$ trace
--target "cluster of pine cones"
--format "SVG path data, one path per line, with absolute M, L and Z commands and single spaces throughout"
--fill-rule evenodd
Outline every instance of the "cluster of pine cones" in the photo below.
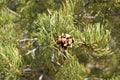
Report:
M 63 51 L 64 51 L 68 49 L 68 47 L 72 47 L 72 44 L 74 41 L 71 36 L 72 35 L 62 33 L 62 35 L 57 35 L 56 42 L 59 46 L 62 52 Z

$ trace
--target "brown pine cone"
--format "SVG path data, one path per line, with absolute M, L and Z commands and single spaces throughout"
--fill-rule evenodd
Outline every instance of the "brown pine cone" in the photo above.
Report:
M 74 41 L 71 36 L 72 35 L 62 33 L 62 35 L 58 35 L 56 39 L 56 42 L 59 46 L 62 52 L 63 51 L 68 50 L 66 49 L 70 46 L 71 46 Z

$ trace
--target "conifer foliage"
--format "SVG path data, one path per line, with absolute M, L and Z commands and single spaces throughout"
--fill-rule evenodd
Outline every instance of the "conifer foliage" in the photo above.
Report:
M 105 80 L 118 80 L 120 77 L 120 49 L 119 45 L 120 38 L 119 33 L 120 27 L 119 29 L 120 23 L 120 6 L 119 1 L 115 0 L 57 0 L 0 0 L 0 80 Z

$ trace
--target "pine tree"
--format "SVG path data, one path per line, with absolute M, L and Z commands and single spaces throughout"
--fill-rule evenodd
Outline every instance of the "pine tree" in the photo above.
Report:
M 105 79 L 110 80 L 118 80 L 120 77 L 120 61 L 119 56 L 120 58 L 119 41 L 120 41 L 119 36 L 119 29 L 120 22 L 119 24 L 120 16 L 120 6 L 119 1 L 117 2 L 113 0 L 56 0 L 1 0 L 0 3 L 0 80 L 39 80 L 96 80 L 101 80 Z

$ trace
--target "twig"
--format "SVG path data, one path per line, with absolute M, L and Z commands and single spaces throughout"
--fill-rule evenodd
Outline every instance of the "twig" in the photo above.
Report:
M 31 50 L 27 50 L 29 51 L 25 54 L 25 56 L 31 54 L 31 55 L 33 58 L 34 59 L 35 59 L 34 55 L 35 57 L 35 52 L 38 48 L 39 50 L 40 45 L 37 46 L 37 47 Z
M 52 80 L 44 73 L 40 75 L 39 80 L 43 80 L 44 77 L 45 79 L 46 80 Z
M 37 38 L 25 38 L 27 39 L 18 40 L 16 41 L 22 42 L 31 41 L 35 41 L 39 39 Z
M 88 13 L 84 13 L 86 14 L 82 17 L 89 19 L 94 19 L 99 15 L 100 11 L 98 12 L 96 13 L 98 14 L 93 15 L 95 16 L 92 16 Z
M 42 80 L 44 75 L 43 73 L 41 76 L 40 74 L 39 80 Z
M 7 7 L 6 9 L 11 13 L 15 15 L 16 16 L 21 17 L 21 15 L 19 14 Z
M 55 60 L 55 57 L 53 52 L 51 59 L 51 62 L 59 66 L 62 66 L 59 62 Z
M 31 50 L 27 50 L 29 51 L 24 55 L 32 54 L 30 53 L 35 53 L 35 52 L 39 47 L 38 45 L 37 47 Z

